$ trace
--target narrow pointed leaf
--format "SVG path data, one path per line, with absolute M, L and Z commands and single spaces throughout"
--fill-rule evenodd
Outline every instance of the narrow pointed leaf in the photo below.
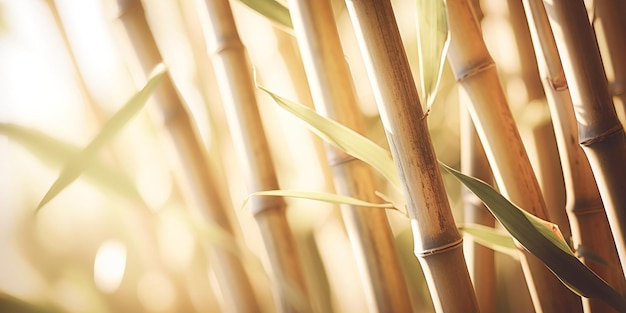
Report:
M 323 139 L 349 154 L 363 161 L 373 167 L 387 179 L 396 189 L 400 190 L 400 181 L 391 154 L 386 150 L 360 134 L 345 126 L 337 122 L 322 116 L 305 106 L 281 97 L 261 86 L 257 87 L 269 94 L 276 103 L 305 123 L 312 131 Z
M 155 71 L 144 87 L 137 93 L 117 112 L 111 117 L 92 141 L 81 151 L 76 155 L 64 166 L 56 180 L 44 196 L 36 209 L 37 212 L 47 203 L 51 200 L 70 184 L 78 178 L 82 173 L 93 161 L 99 151 L 105 144 L 109 143 L 114 136 L 118 134 L 123 127 L 138 113 L 147 101 L 154 89 L 165 73 L 164 66 L 159 66 Z
M 519 251 L 513 239 L 510 235 L 501 232 L 491 227 L 477 224 L 465 224 L 458 228 L 465 234 L 470 236 L 473 241 L 493 250 L 510 256 L 516 259 L 519 259 Z
M 417 0 L 418 57 L 421 87 L 421 93 L 425 99 L 426 104 L 426 108 L 425 112 L 428 112 L 434 101 L 440 80 L 449 42 L 449 34 L 446 11 L 446 5 L 444 0 Z
M 475 178 L 466 175 L 441 163 L 444 168 L 480 198 L 491 212 L 511 235 L 527 250 L 538 258 L 567 286 L 577 294 L 590 298 L 600 298 L 621 312 L 626 312 L 626 299 L 612 288 L 579 260 L 557 234 L 550 227 L 546 227 L 545 221 L 533 217 L 509 201 L 489 185 Z
M 285 30 L 293 34 L 293 27 L 290 15 L 288 8 L 279 2 L 275 0 L 240 0 L 240 2 L 247 6 L 258 13 L 265 17 L 274 23 L 280 26 Z
M 250 194 L 243 202 L 242 207 L 245 207 L 250 198 L 257 196 L 274 196 L 298 198 L 325 202 L 339 204 L 343 204 L 355 206 L 389 209 L 396 209 L 392 203 L 373 203 L 361 200 L 351 197 L 331 193 L 287 190 L 270 190 L 268 191 L 261 191 Z
M 13 124 L 4 123 L 0 123 L 0 133 L 8 136 L 10 140 L 17 142 L 22 146 L 28 150 L 43 163 L 53 167 L 60 167 L 67 163 L 74 156 L 81 152 L 79 147 L 50 136 L 35 129 Z M 107 188 L 125 198 L 142 203 L 144 202 L 140 194 L 133 183 L 126 174 L 118 169 L 103 163 L 100 159 L 95 159 L 90 167 L 85 169 L 85 177 L 95 184 L 101 187 Z

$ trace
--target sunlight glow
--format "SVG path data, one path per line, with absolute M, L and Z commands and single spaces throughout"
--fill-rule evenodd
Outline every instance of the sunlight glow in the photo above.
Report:
M 169 312 L 174 305 L 176 298 L 174 287 L 169 279 L 164 274 L 157 272 L 146 272 L 140 279 L 137 286 L 137 292 L 139 300 L 148 311 L 157 312 Z
M 110 240 L 103 243 L 98 250 L 94 263 L 94 279 L 95 283 L 100 290 L 106 293 L 112 293 L 116 291 L 120 285 L 125 272 L 127 252 L 125 245 L 121 242 L 114 240 Z

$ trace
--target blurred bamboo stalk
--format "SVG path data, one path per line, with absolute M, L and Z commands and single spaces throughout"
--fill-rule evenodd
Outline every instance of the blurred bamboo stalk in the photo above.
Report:
M 593 0 L 594 15 L 592 23 L 597 39 L 609 84 L 610 93 L 616 106 L 618 115 L 621 119 L 622 124 L 626 125 L 626 36 L 623 35 L 626 31 L 626 21 L 624 21 L 624 13 L 626 13 L 626 5 L 624 1 L 604 0 Z
M 391 5 L 390 1 L 366 0 L 346 2 L 381 115 L 394 160 L 400 176 L 414 235 L 414 253 L 422 263 L 436 311 L 441 312 L 478 312 L 477 302 L 466 265 L 462 249 L 462 238 L 457 230 L 447 198 L 427 127 L 427 120 L 423 113 Z
M 205 34 L 207 45 L 213 60 L 214 69 L 227 114 L 229 127 L 240 156 L 243 157 L 243 165 L 247 167 L 249 192 L 280 189 L 257 105 L 255 90 L 244 47 L 239 37 L 228 0 L 206 0 L 209 26 Z M 284 312 L 297 312 L 310 310 L 306 286 L 293 235 L 287 222 L 285 201 L 279 197 L 257 197 L 252 199 L 251 210 L 257 222 L 265 244 L 274 277 L 278 281 L 276 291 L 279 311 Z
M 466 246 L 465 251 L 473 284 L 480 309 L 482 313 L 496 312 L 496 284 L 495 257 L 493 250 L 477 243 L 470 242 Z M 492 176 L 488 161 L 473 124 L 466 108 L 461 108 L 461 141 L 461 170 L 467 175 L 473 176 L 486 182 L 492 182 Z M 467 188 L 463 188 L 462 193 L 465 223 L 477 224 L 491 227 L 495 227 L 495 219 L 478 197 Z
M 213 223 L 228 234 L 233 236 L 233 228 L 225 211 L 229 207 L 221 199 L 216 188 L 217 183 L 211 173 L 201 144 L 196 134 L 187 110 L 173 84 L 171 77 L 168 72 L 155 92 L 155 98 L 160 106 L 164 122 L 176 146 L 179 158 L 183 166 L 190 190 L 189 194 L 193 196 L 196 206 L 201 209 L 208 222 Z M 224 297 L 225 308 L 239 312 L 246 312 L 259 310 L 256 298 L 239 256 L 233 252 L 232 247 L 222 247 L 218 245 L 212 245 L 209 254 L 211 264 L 214 268 L 221 291 Z M 144 74 L 148 74 L 162 59 L 147 22 L 141 2 L 137 0 L 118 0 L 117 5 L 117 15 L 124 27 L 119 36 L 124 37 L 132 47 L 128 47 L 128 60 L 137 60 Z
M 588 159 L 595 177 L 611 228 L 621 262 L 622 270 L 626 267 L 626 185 L 623 180 L 626 175 L 626 138 L 623 127 L 618 118 L 610 95 L 608 91 L 607 81 L 595 36 L 588 21 L 583 0 L 553 0 L 544 3 L 555 38 L 557 47 L 562 60 L 565 77 L 567 79 L 578 125 L 578 139 Z
M 311 1 L 305 0 L 290 0 L 289 5 L 294 26 L 317 111 L 362 134 L 365 131 L 358 107 L 351 76 L 341 46 L 330 1 L 326 0 Z M 342 213 L 353 248 L 358 258 L 362 281 L 366 288 L 370 312 L 411 312 L 410 300 L 393 241 L 393 236 L 384 211 L 350 206 L 342 207 Z M 334 147 L 327 146 L 327 157 L 333 169 L 340 193 L 371 202 L 378 201 L 374 193 L 376 189 L 371 168 L 363 162 Z
M 486 152 L 500 190 L 514 203 L 538 217 L 549 220 L 541 192 L 502 90 L 496 71 L 495 65 L 483 41 L 481 32 L 468 0 L 448 0 L 447 4 L 451 41 L 448 57 L 456 78 L 463 86 L 471 98 L 470 112 Z M 536 312 L 582 312 L 579 298 L 560 282 L 545 266 L 541 261 L 526 251 L 521 251 L 520 257 Z
M 509 16 L 515 37 L 521 68 L 521 78 L 525 86 L 528 102 L 525 107 L 524 114 L 529 123 L 520 123 L 523 138 L 527 139 L 526 142 L 531 163 L 534 169 L 545 202 L 548 215 L 553 223 L 558 224 L 564 238 L 571 238 L 570 226 L 565 208 L 565 190 L 561 166 L 556 145 L 556 140 L 545 100 L 545 93 L 539 76 L 537 63 L 527 21 L 521 0 L 507 0 Z M 523 129 L 528 128 L 528 132 Z M 524 134 L 530 134 L 525 137 Z
M 626 283 L 619 264 L 619 260 L 611 232 L 592 170 L 582 149 L 575 140 L 578 132 L 576 124 L 576 119 L 565 76 L 547 15 L 543 3 L 539 1 L 524 0 L 523 2 L 534 43 L 539 69 L 553 119 L 555 132 L 563 169 L 567 193 L 566 208 L 571 221 L 573 241 L 575 246 L 581 245 L 589 248 L 613 266 L 602 265 L 587 258 L 583 258 L 583 262 L 608 283 L 622 293 L 626 290 Z M 600 300 L 594 299 L 583 299 L 584 312 L 615 312 L 609 305 Z

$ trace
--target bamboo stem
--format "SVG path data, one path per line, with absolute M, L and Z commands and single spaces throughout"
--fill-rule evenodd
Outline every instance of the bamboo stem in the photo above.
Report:
M 215 224 L 229 234 L 233 235 L 233 228 L 224 210 L 228 207 L 221 200 L 216 188 L 217 183 L 208 168 L 205 155 L 199 140 L 194 130 L 188 113 L 172 82 L 170 75 L 166 74 L 155 92 L 155 97 L 161 108 L 163 120 L 177 148 L 178 156 L 184 168 L 186 178 L 197 207 L 202 208 L 202 212 L 208 221 Z M 245 312 L 254 311 L 259 309 L 257 302 L 248 278 L 241 261 L 235 253 L 228 249 L 214 245 L 209 250 L 211 263 L 215 268 L 216 275 L 225 299 L 225 308 L 239 312 Z M 132 0 L 118 1 L 118 16 L 124 27 L 123 35 L 132 43 L 132 54 L 139 62 L 145 75 L 163 60 L 152 36 L 140 1 Z
M 477 243 L 470 243 L 465 250 L 469 265 L 469 269 L 481 312 L 496 312 L 496 280 L 494 251 Z M 464 173 L 487 182 L 492 181 L 491 170 L 486 156 L 468 112 L 465 108 L 461 108 L 461 168 Z M 466 188 L 463 188 L 462 192 L 464 208 L 465 223 L 479 224 L 491 227 L 495 227 L 495 219 L 476 195 Z
M 593 3 L 594 12 L 593 27 L 598 40 L 600 51 L 609 83 L 609 89 L 616 107 L 622 109 L 617 113 L 621 120 L 622 124 L 626 126 L 626 56 L 623 51 L 626 51 L 626 36 L 623 35 L 626 30 L 626 23 L 623 18 L 623 14 L 626 13 L 626 5 L 621 1 L 595 0 Z
M 315 103 L 318 111 L 360 133 L 364 132 L 363 122 L 360 117 L 348 66 L 344 59 L 330 1 L 326 0 L 311 1 L 305 0 L 291 0 L 289 4 L 295 31 L 300 47 Z M 358 264 L 360 269 L 362 280 L 366 287 L 370 312 L 407 312 L 411 310 L 410 301 L 393 242 L 393 237 L 384 211 L 357 207 L 345 206 L 342 212 L 353 248 L 359 260 Z M 350 156 L 339 149 L 327 145 L 327 156 L 335 174 L 338 188 L 342 194 L 351 196 L 368 201 L 377 201 L 374 194 L 375 185 L 370 167 L 365 163 Z
M 451 33 L 451 40 L 448 58 L 457 79 L 467 91 L 471 99 L 470 113 L 483 143 L 497 183 L 501 190 L 511 201 L 532 214 L 544 219 L 548 219 L 544 201 L 540 190 L 498 79 L 494 63 L 486 48 L 477 22 L 472 12 L 470 4 L 467 0 L 448 0 L 447 4 L 449 25 Z M 551 273 L 540 260 L 526 252 L 522 251 L 521 256 L 522 267 L 533 299 L 536 312 L 581 312 L 580 300 Z
M 602 205 L 602 201 L 591 169 L 583 150 L 576 142 L 577 132 L 576 119 L 568 89 L 567 83 L 547 15 L 542 1 L 535 1 L 523 0 L 536 51 L 539 68 L 551 111 L 566 185 L 567 194 L 566 207 L 571 222 L 574 245 L 582 245 L 591 249 L 614 266 L 605 266 L 584 258 L 583 262 L 608 283 L 622 293 L 626 287 L 626 282 L 619 266 L 619 260 L 607 218 Z M 600 300 L 594 299 L 583 299 L 584 312 L 610 312 L 614 311 L 609 305 Z
M 462 239 L 455 225 L 447 198 L 427 127 L 427 121 L 424 117 L 390 2 L 373 0 L 345 1 L 356 32 L 359 44 L 392 152 L 403 186 L 403 191 L 406 198 L 414 236 L 414 252 L 422 264 L 434 304 L 437 312 L 478 312 L 477 304 L 462 250 Z
M 622 126 L 617 117 L 615 109 L 608 91 L 607 81 L 595 36 L 587 19 L 583 0 L 567 1 L 554 0 L 543 2 L 555 37 L 557 47 L 563 63 L 564 73 L 568 82 L 578 126 L 578 140 L 588 158 L 598 186 L 611 228 L 621 262 L 622 270 L 626 267 L 626 186 L 623 182 L 626 172 L 626 137 Z
M 279 189 L 274 167 L 256 101 L 255 91 L 244 48 L 237 31 L 230 5 L 228 0 L 205 0 L 210 25 L 205 33 L 208 48 L 212 56 L 214 68 L 227 114 L 228 124 L 239 154 L 245 160 L 241 163 L 247 167 L 249 192 Z M 261 231 L 274 276 L 279 284 L 276 292 L 279 309 L 283 312 L 297 312 L 309 310 L 306 287 L 294 240 L 285 214 L 286 208 L 284 200 L 278 197 L 257 197 L 252 200 L 251 209 Z M 302 299 L 295 299 L 294 291 Z

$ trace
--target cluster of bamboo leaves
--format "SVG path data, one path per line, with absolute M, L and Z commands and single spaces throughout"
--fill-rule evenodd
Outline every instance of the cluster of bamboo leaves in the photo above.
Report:
M 301 261 L 294 257 L 295 241 L 286 219 L 284 197 L 296 197 L 339 204 L 356 255 L 363 260 L 359 269 L 372 311 L 410 312 L 411 308 L 405 281 L 413 278 L 402 276 L 385 210 L 397 210 L 411 225 L 415 253 L 424 271 L 436 312 L 494 311 L 495 299 L 483 291 L 480 274 L 473 273 L 472 282 L 463 251 L 461 230 L 477 243 L 520 259 L 536 312 L 626 312 L 624 281 L 626 208 L 624 184 L 619 182 L 626 176 L 626 140 L 610 94 L 602 59 L 613 58 L 615 77 L 624 74 L 614 53 L 626 39 L 608 37 L 616 31 L 609 1 L 598 1 L 590 23 L 583 1 L 519 1 L 519 8 L 524 8 L 535 56 L 551 114 L 567 189 L 568 235 L 562 235 L 542 194 L 497 75 L 496 67 L 481 36 L 479 6 L 468 0 L 417 1 L 416 23 L 418 32 L 419 92 L 410 70 L 390 1 L 367 0 L 346 2 L 391 151 L 367 139 L 334 19 L 330 1 L 241 1 L 296 38 L 301 53 L 315 108 L 310 108 L 279 95 L 253 79 L 228 0 L 207 0 L 204 6 L 210 26 L 205 34 L 234 142 L 238 143 L 241 164 L 245 164 L 249 195 L 241 207 L 249 207 L 261 231 L 274 278 L 278 311 L 303 313 L 320 307 L 311 302 Z M 161 65 L 162 60 L 139 1 L 127 0 L 118 15 L 133 45 L 130 54 L 139 59 L 146 85 L 106 122 L 97 136 L 82 150 L 62 143 L 35 131 L 11 124 L 0 124 L 0 131 L 34 152 L 49 144 L 71 156 L 37 207 L 37 212 L 81 175 L 96 177 L 105 186 L 141 203 L 141 197 L 125 176 L 97 159 L 98 152 L 139 112 L 152 94 L 166 117 L 174 116 L 169 131 L 184 164 L 186 179 L 201 191 L 194 199 L 208 221 L 230 236 L 235 228 L 225 216 L 228 205 L 218 200 L 215 177 L 199 155 L 203 155 L 169 73 Z M 255 88 L 260 89 L 327 143 L 325 150 L 339 193 L 280 189 L 256 101 Z M 468 95 L 465 132 L 479 145 L 466 151 L 469 164 L 484 158 L 493 172 L 467 170 L 472 175 L 495 181 L 498 188 L 437 161 L 427 126 L 429 111 L 437 110 L 436 101 L 446 57 L 457 81 Z M 226 308 L 241 312 L 258 311 L 259 305 L 239 254 L 219 243 L 210 249 L 211 262 L 216 268 Z M 480 199 L 506 232 L 498 230 L 491 224 L 471 220 L 462 225 L 455 224 L 441 177 L 449 173 Z M 384 177 L 391 188 L 390 194 L 376 193 L 372 169 Z M 615 238 L 599 245 L 589 232 L 602 232 L 600 239 Z M 603 30 L 607 38 L 599 38 L 592 25 Z M 473 258 L 484 258 L 486 251 L 477 249 Z M 595 264 L 601 262 L 612 265 L 612 271 Z M 606 39 L 602 54 L 597 44 Z

